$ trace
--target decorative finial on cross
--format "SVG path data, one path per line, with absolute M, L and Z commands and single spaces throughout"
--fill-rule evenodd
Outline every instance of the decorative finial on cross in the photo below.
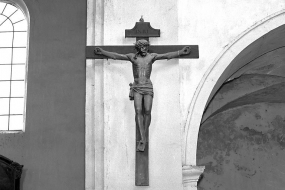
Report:
M 139 21 L 142 22 L 144 22 L 143 15 L 142 15 Z
M 139 22 L 136 22 L 135 26 L 131 29 L 126 29 L 125 32 L 125 37 L 128 38 L 136 38 L 136 42 L 137 41 L 141 39 L 144 39 L 148 41 L 149 41 L 149 37 L 160 37 L 160 31 L 161 30 L 152 28 L 149 22 L 144 22 L 143 15 L 141 15 Z

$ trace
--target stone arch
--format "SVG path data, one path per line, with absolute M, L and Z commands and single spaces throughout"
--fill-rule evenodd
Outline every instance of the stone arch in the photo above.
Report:
M 224 49 L 217 57 L 211 65 L 203 77 L 198 86 L 196 90 L 193 98 L 190 105 L 188 112 L 187 120 L 184 129 L 183 143 L 182 162 L 183 166 L 187 166 L 196 165 L 196 158 L 197 146 L 198 134 L 201 121 L 203 114 L 204 109 L 207 103 L 219 88 L 222 84 L 229 76 L 233 70 L 237 70 L 232 62 L 238 55 L 242 50 L 262 36 L 274 29 L 280 26 L 285 24 L 285 9 L 274 14 L 268 16 L 262 20 L 256 23 L 241 34 L 227 46 Z

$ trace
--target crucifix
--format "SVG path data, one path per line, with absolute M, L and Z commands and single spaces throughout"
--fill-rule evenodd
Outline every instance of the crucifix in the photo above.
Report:
M 160 37 L 160 30 L 152 28 L 149 22 L 145 22 L 141 17 L 140 22 L 136 22 L 134 28 L 129 30 L 125 30 L 125 37 L 132 37 L 136 38 L 135 46 L 87 46 L 86 53 L 86 59 L 109 59 L 126 60 L 132 63 L 134 82 L 130 84 L 130 92 L 129 96 L 130 100 L 134 100 L 136 131 L 136 155 L 135 178 L 135 186 L 149 186 L 149 163 L 148 165 L 149 136 L 148 129 L 151 122 L 151 114 L 153 95 L 153 87 L 150 78 L 153 63 L 158 60 L 177 58 L 182 59 L 199 58 L 198 45 L 178 45 L 156 46 L 149 46 L 149 37 Z

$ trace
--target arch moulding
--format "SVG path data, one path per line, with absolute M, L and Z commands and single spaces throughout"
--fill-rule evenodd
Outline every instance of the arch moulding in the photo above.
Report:
M 252 26 L 242 33 L 224 48 L 222 52 L 221 52 L 210 66 L 206 73 L 205 73 L 196 90 L 190 105 L 188 112 L 186 123 L 184 127 L 183 140 L 182 154 L 183 174 L 190 167 L 196 166 L 196 158 L 198 135 L 200 124 L 203 114 L 204 109 L 211 94 L 212 90 L 225 70 L 230 64 L 235 57 L 244 49 L 249 45 L 262 36 L 274 29 L 280 26 L 285 24 L 285 10 L 282 10 L 267 17 L 257 22 Z M 183 178 L 187 177 L 183 175 Z

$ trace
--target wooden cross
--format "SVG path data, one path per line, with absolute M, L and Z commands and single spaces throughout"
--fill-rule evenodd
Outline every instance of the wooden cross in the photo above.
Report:
M 149 147 L 149 135 L 147 129 L 146 134 L 147 143 L 146 141 L 145 151 L 136 151 L 136 155 L 135 178 L 135 186 L 149 186 L 149 165 L 148 161 L 149 151 L 148 153 Z M 136 41 L 142 39 L 149 41 L 149 37 L 160 37 L 160 30 L 152 28 L 149 22 L 145 22 L 141 17 L 140 22 L 136 22 L 134 28 L 129 30 L 125 30 L 125 37 L 131 37 L 136 38 Z M 189 46 L 191 49 L 191 54 L 185 55 L 178 57 L 182 59 L 199 58 L 198 45 L 167 45 L 159 46 L 161 45 L 153 46 L 152 45 L 148 48 L 150 53 L 156 52 L 154 53 L 162 54 L 168 52 L 174 52 L 181 49 L 186 46 Z M 134 52 L 135 54 L 135 49 L 133 45 L 132 46 L 86 46 L 86 59 L 106 59 L 106 57 L 102 55 L 95 54 L 94 51 L 96 47 L 99 47 L 111 52 L 116 52 L 120 54 L 126 54 Z M 140 130 L 138 126 L 136 126 L 136 148 L 141 140 Z

